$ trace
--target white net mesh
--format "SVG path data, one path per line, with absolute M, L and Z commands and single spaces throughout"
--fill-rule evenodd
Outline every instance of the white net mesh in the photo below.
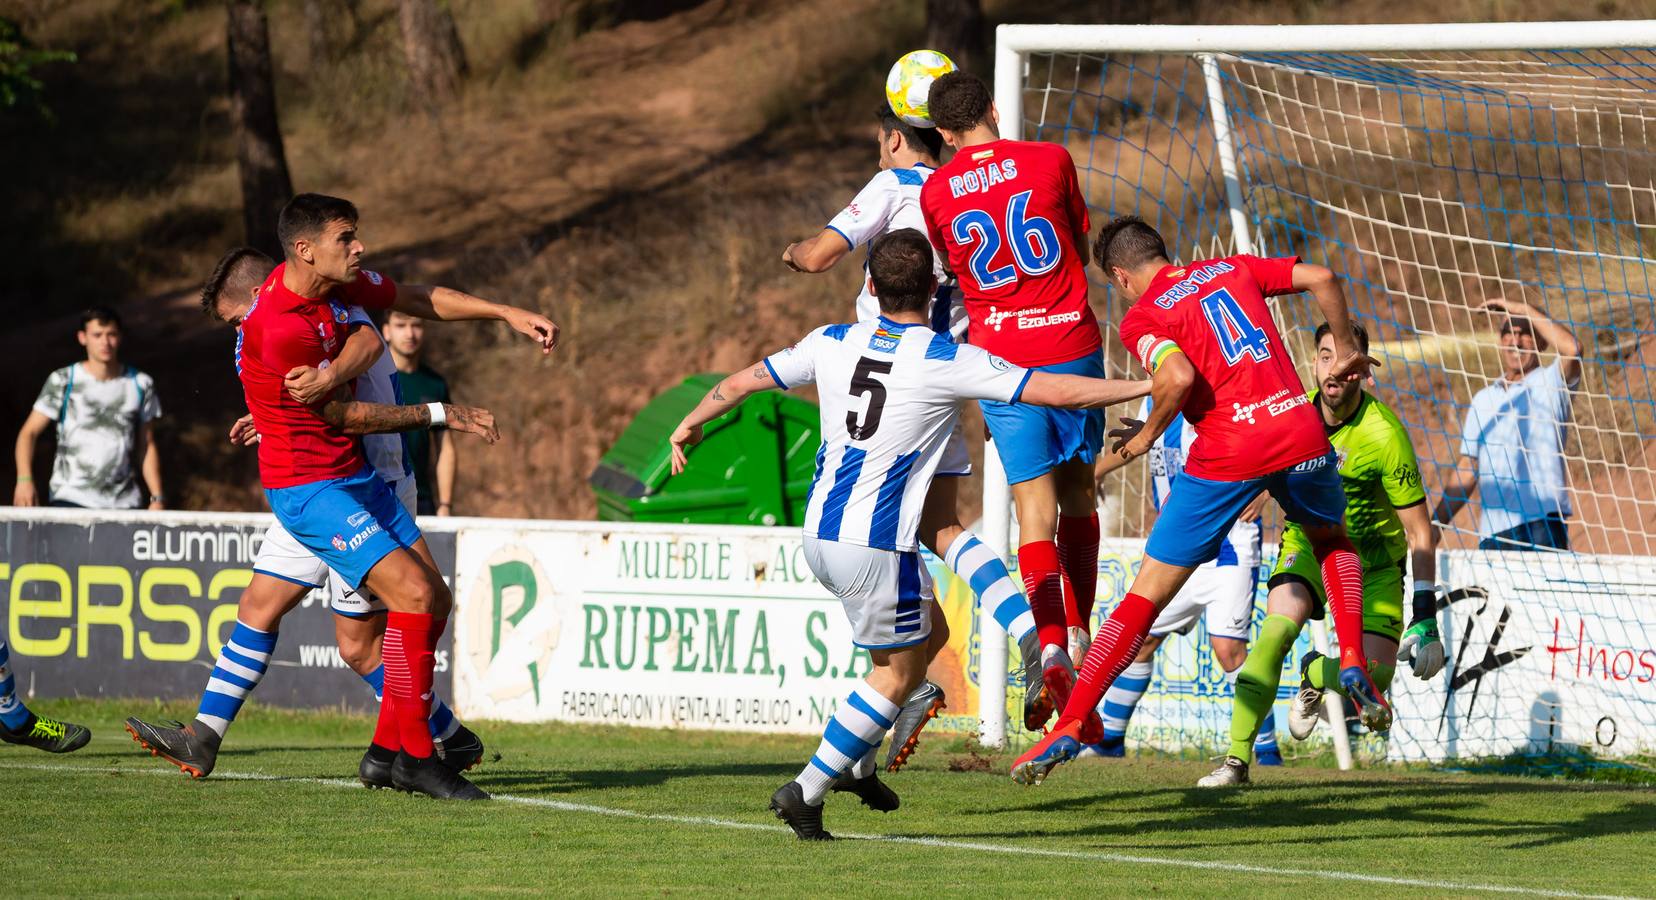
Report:
M 1348 296 L 1382 363 L 1373 392 L 1394 409 L 1411 432 L 1430 501 L 1435 504 L 1468 449 L 1509 469 L 1504 490 L 1479 490 L 1445 533 L 1442 581 L 1486 589 L 1452 605 L 1451 665 L 1439 683 L 1426 685 L 1400 673 L 1394 692 L 1404 718 L 1382 749 L 1394 758 L 1503 754 L 1577 743 L 1613 754 L 1656 749 L 1656 481 L 1656 309 L 1656 152 L 1656 50 L 1605 51 L 1219 54 L 1211 57 L 1232 135 L 1247 239 L 1260 255 L 1297 255 L 1343 274 Z M 1064 143 L 1075 157 L 1096 221 L 1136 213 L 1158 228 L 1183 259 L 1227 254 L 1239 246 L 1222 174 L 1203 59 L 1190 55 L 1034 53 L 1027 56 L 1022 137 Z M 1563 486 L 1546 477 L 1542 432 L 1553 427 L 1541 409 L 1502 407 L 1521 439 L 1507 447 L 1478 419 L 1469 445 L 1466 418 L 1476 395 L 1504 376 L 1496 329 L 1506 316 L 1479 306 L 1501 298 L 1535 305 L 1581 343 L 1582 367 L 1562 424 Z M 1173 664 L 1199 648 L 1168 651 L 1130 733 L 1164 749 L 1213 748 L 1229 712 L 1196 713 L 1171 698 L 1191 694 L 1187 680 L 1214 682 L 1214 665 Z M 1562 490 L 1571 553 L 1478 551 L 1479 541 L 1515 523 L 1543 520 Z M 1144 467 L 1134 465 L 1107 484 L 1105 533 L 1141 537 L 1154 519 Z M 1307 298 L 1289 296 L 1276 305 L 1279 326 L 1308 383 L 1316 312 Z M 1113 334 L 1120 300 L 1095 286 L 1111 374 L 1130 374 L 1129 358 Z M 1554 631 L 1605 651 L 1583 668 L 1562 650 Z M 1298 681 L 1287 668 L 1282 696 Z M 1101 592 L 1100 615 L 1115 601 Z

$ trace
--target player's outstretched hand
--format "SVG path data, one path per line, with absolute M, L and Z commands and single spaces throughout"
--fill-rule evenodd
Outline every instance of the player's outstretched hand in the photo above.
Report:
M 231 443 L 240 446 L 250 446 L 260 442 L 261 437 L 254 424 L 251 414 L 246 414 L 240 418 L 232 425 L 228 436 Z
M 1445 663 L 1445 649 L 1440 636 L 1436 618 L 1424 618 L 1416 621 L 1406 630 L 1399 643 L 1397 658 L 1398 663 L 1408 663 L 1418 679 L 1429 679 L 1435 677 L 1443 670 Z
M 1145 422 L 1123 416 L 1122 425 L 1108 432 L 1108 436 L 1113 440 L 1112 451 L 1123 459 L 1130 460 L 1148 453 L 1151 441 L 1140 441 Z
M 292 368 L 284 377 L 284 387 L 295 400 L 308 406 L 313 405 L 325 399 L 333 392 L 335 385 L 326 370 L 305 366 Z
M 451 431 L 475 434 L 491 445 L 499 442 L 500 436 L 493 414 L 485 409 L 444 403 L 446 421 L 444 427 Z
M 527 310 L 513 308 L 509 314 L 507 321 L 514 330 L 540 343 L 544 354 L 550 354 L 556 347 L 560 331 L 559 326 L 546 317 Z
M 690 428 L 682 424 L 675 429 L 670 439 L 671 453 L 671 470 L 674 475 L 680 474 L 685 470 L 687 463 L 687 447 L 700 442 L 703 436 L 703 427 L 699 425 Z
M 1492 315 L 1501 314 L 1524 317 L 1532 317 L 1535 313 L 1534 308 L 1521 301 L 1509 300 L 1502 298 L 1498 298 L 1483 301 L 1476 309 Z
M 1360 351 L 1355 351 L 1339 358 L 1330 372 L 1331 377 L 1339 381 L 1350 382 L 1360 381 L 1369 378 L 1371 374 L 1371 369 L 1381 366 L 1380 361 Z

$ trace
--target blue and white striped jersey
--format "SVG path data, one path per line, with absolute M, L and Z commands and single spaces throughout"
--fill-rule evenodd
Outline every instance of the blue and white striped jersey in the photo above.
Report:
M 407 463 L 403 434 L 366 434 L 360 438 L 367 461 L 386 482 L 394 482 L 412 473 Z M 371 368 L 357 379 L 354 386 L 354 398 L 359 401 L 389 405 L 401 405 L 401 399 L 397 381 L 397 371 L 392 354 L 387 346 Z M 367 313 L 360 306 L 350 306 L 348 310 L 348 324 L 360 323 L 375 331 L 383 345 L 384 339 Z
M 1185 457 L 1197 438 L 1196 430 L 1180 412 L 1148 453 L 1152 484 L 1152 499 L 1159 512 L 1183 471 Z M 1260 563 L 1262 531 L 1259 521 L 1246 522 L 1238 520 L 1222 541 L 1214 564 L 1220 566 L 1254 566 Z M 1141 421 L 1147 420 L 1151 409 L 1151 398 L 1145 397 L 1137 418 Z
M 972 399 L 1017 402 L 1030 373 L 978 348 L 954 343 L 948 336 L 919 325 L 901 325 L 881 317 L 868 323 L 827 325 L 812 332 L 793 347 L 764 360 L 772 376 L 785 390 L 811 383 L 818 385 L 822 433 L 804 526 L 805 536 L 893 551 L 914 551 L 922 504 L 948 438 L 957 425 L 959 400 Z
M 853 249 L 866 245 L 885 233 L 910 227 L 925 235 L 927 228 L 920 206 L 920 190 L 933 170 L 923 163 L 909 168 L 880 170 L 835 218 L 826 227 L 841 235 Z M 939 254 L 934 251 L 934 274 L 940 283 L 929 317 L 932 330 L 949 335 L 964 344 L 969 323 L 963 298 L 955 288 Z M 872 321 L 880 316 L 878 300 L 869 290 L 865 263 L 863 280 L 856 303 L 857 321 Z

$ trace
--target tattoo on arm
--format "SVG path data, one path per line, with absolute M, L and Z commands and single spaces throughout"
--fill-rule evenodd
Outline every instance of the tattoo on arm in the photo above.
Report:
M 769 375 L 766 367 L 762 364 L 755 367 L 751 374 L 756 380 L 763 381 L 768 381 L 772 380 Z
M 322 408 L 323 419 L 347 434 L 355 435 L 393 433 L 430 427 L 430 411 L 425 405 L 405 405 L 401 406 L 351 401 L 331 401 Z
M 721 385 L 716 385 L 711 392 L 710 396 L 716 401 L 723 402 L 727 402 L 729 398 L 723 395 L 720 389 Z

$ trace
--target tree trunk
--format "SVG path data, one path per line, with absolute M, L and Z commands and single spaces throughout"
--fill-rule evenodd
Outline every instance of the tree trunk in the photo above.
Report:
M 247 243 L 279 259 L 284 255 L 276 234 L 278 213 L 293 193 L 278 122 L 267 21 L 264 13 L 254 0 L 229 0 L 227 40 L 232 125 L 236 136 L 238 165 L 242 194 L 245 239 Z
M 466 59 L 452 14 L 435 0 L 399 0 L 399 22 L 410 79 L 411 95 L 429 102 L 445 100 L 453 96 L 467 70 Z
M 986 26 L 980 0 L 926 0 L 926 47 L 944 52 L 961 68 L 987 80 L 993 76 L 991 72 L 978 70 L 987 68 L 990 62 L 985 42 Z

